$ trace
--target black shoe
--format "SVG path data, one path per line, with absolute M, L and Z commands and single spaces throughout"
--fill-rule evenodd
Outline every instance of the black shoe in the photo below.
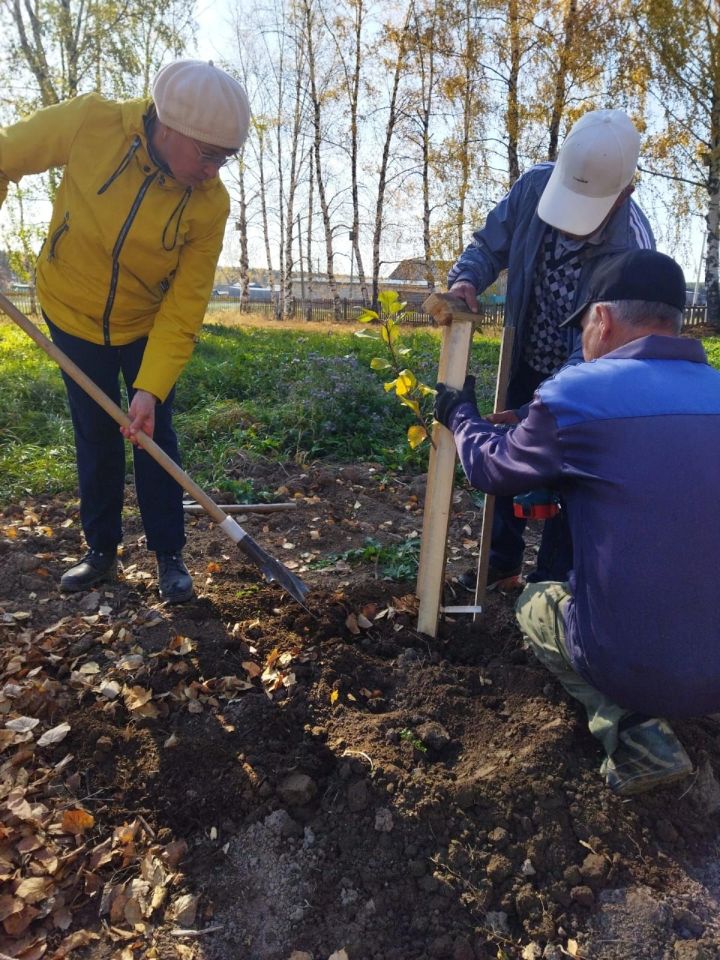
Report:
M 157 557 L 159 593 L 162 599 L 169 604 L 178 604 L 190 600 L 193 596 L 193 582 L 183 561 L 181 553 L 167 554 L 158 553 Z
M 503 586 L 507 589 L 515 589 L 522 585 L 519 579 L 521 571 L 521 566 L 508 571 L 501 571 L 491 565 L 488 569 L 486 585 L 486 590 L 490 591 Z M 474 595 L 476 590 L 477 574 L 477 568 L 472 568 L 467 570 L 457 578 L 457 583 L 463 588 Z
M 76 592 L 85 590 L 99 583 L 115 579 L 117 558 L 115 551 L 100 552 L 91 549 L 81 560 L 62 575 L 60 582 L 60 590 L 66 592 Z

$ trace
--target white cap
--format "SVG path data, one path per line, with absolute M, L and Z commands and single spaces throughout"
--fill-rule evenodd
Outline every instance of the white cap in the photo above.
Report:
M 180 60 L 164 66 L 153 81 L 152 94 L 159 120 L 173 130 L 204 143 L 232 150 L 238 150 L 246 140 L 251 116 L 248 97 L 243 87 L 230 75 L 214 65 L 212 61 Z
M 590 235 L 602 224 L 622 190 L 631 183 L 636 169 L 639 154 L 640 136 L 629 118 L 622 110 L 595 110 L 587 113 L 576 122 L 562 145 L 557 161 L 538 205 L 538 216 L 545 222 L 563 232 L 582 237 Z

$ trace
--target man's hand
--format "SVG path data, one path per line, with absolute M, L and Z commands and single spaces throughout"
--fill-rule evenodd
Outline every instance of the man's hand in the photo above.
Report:
M 494 424 L 499 425 L 516 425 L 521 421 L 514 410 L 506 410 L 500 412 L 494 413 L 486 416 L 485 419 Z
M 141 431 L 152 438 L 155 421 L 155 408 L 158 401 L 154 395 L 144 390 L 137 390 L 128 409 L 128 415 L 131 421 L 128 427 L 121 426 L 120 430 L 124 437 L 137 446 L 137 432 Z
M 437 392 L 435 397 L 434 412 L 435 419 L 448 428 L 453 411 L 462 403 L 471 403 L 477 413 L 477 404 L 475 394 L 475 376 L 467 375 L 462 390 L 448 387 L 443 383 L 437 383 L 436 388 Z
M 448 293 L 457 298 L 465 302 L 472 313 L 478 313 L 479 309 L 477 299 L 477 294 L 475 286 L 470 281 L 456 281 L 449 289 Z

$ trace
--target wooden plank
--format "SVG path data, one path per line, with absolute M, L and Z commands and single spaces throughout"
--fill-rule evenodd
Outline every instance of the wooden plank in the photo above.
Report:
M 495 495 L 485 494 L 478 562 L 475 598 L 475 606 L 481 606 L 486 594 L 486 585 L 489 561 L 495 505 Z M 494 407 L 494 412 L 499 412 L 505 409 L 507 390 L 511 365 L 514 334 L 514 327 L 504 326 L 502 335 Z M 478 613 L 473 618 L 477 619 Z
M 419 599 L 418 632 L 436 637 L 444 578 L 446 550 L 456 453 L 455 441 L 452 432 L 437 422 L 433 431 L 434 448 L 431 448 L 424 510 L 421 548 L 416 593 Z M 460 319 L 443 328 L 438 380 L 452 387 L 461 388 L 466 377 L 474 326 L 470 319 Z

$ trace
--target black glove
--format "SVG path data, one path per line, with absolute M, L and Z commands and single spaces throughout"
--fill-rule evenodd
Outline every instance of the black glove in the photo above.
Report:
M 465 380 L 462 390 L 455 388 L 448 387 L 443 383 L 436 383 L 436 394 L 434 406 L 434 415 L 436 420 L 448 428 L 453 411 L 461 404 L 468 402 L 472 404 L 476 413 L 478 412 L 475 394 L 475 386 L 476 378 L 469 374 Z

